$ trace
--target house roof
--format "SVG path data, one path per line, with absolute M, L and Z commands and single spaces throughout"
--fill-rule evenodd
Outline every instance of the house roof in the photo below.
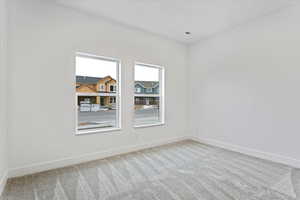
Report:
M 98 81 L 104 78 L 95 77 L 85 76 L 76 76 L 76 83 L 87 84 L 97 84 Z
M 158 84 L 160 82 L 154 81 L 135 81 L 135 84 L 138 84 L 145 88 L 155 88 Z
M 101 80 L 106 78 L 108 77 L 101 78 L 103 77 L 98 77 L 82 76 L 76 76 L 76 83 L 83 84 L 97 84 L 99 80 Z M 138 84 L 144 88 L 153 88 L 158 87 L 156 86 L 160 83 L 156 81 L 135 81 L 135 84 Z
M 107 81 L 114 80 L 113 78 L 109 76 L 103 77 L 98 77 L 82 76 L 76 76 L 76 83 L 83 84 L 97 84 L 99 80 L 102 80 L 107 79 Z

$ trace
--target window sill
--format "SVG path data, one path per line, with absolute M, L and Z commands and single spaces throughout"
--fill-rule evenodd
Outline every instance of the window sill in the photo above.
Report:
M 141 125 L 135 125 L 134 128 L 144 128 L 158 126 L 163 126 L 166 124 L 164 122 L 160 122 L 160 123 L 149 124 Z
M 122 129 L 120 128 L 101 128 L 103 129 L 98 129 L 82 130 L 77 130 L 75 135 L 78 136 L 93 134 L 103 133 L 106 132 L 110 132 L 119 131 Z

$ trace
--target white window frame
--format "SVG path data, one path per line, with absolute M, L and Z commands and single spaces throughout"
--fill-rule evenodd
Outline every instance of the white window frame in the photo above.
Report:
M 149 64 L 141 62 L 135 62 L 134 65 L 134 77 L 134 84 L 135 82 L 135 69 L 136 65 L 154 68 L 159 70 L 159 88 L 160 106 L 159 104 L 160 110 L 160 122 L 150 124 L 136 125 L 135 125 L 133 121 L 134 128 L 143 128 L 156 126 L 160 126 L 165 125 L 165 67 L 158 65 Z M 139 95 L 134 93 L 133 104 L 134 107 L 135 105 L 135 97 Z M 134 110 L 133 108 L 133 115 L 135 118 Z M 134 119 L 133 120 L 134 122 Z
M 77 93 L 75 88 L 75 99 L 76 97 L 75 104 L 75 135 L 79 136 L 82 135 L 100 133 L 107 132 L 118 131 L 122 129 L 122 123 L 121 115 L 122 117 L 121 96 L 121 61 L 117 59 L 108 57 L 100 56 L 92 54 L 80 52 L 76 52 L 75 55 L 75 76 L 74 74 L 75 80 L 75 86 L 76 84 L 76 58 L 79 56 L 89 58 L 97 59 L 107 61 L 116 62 L 117 66 L 116 73 L 117 81 L 116 85 L 118 86 L 115 94 L 116 100 L 116 109 L 117 107 L 116 114 L 116 127 L 110 128 L 99 128 L 87 129 L 79 130 L 78 127 L 78 108 L 77 110 L 78 102 L 78 96 L 82 96 L 81 95 Z

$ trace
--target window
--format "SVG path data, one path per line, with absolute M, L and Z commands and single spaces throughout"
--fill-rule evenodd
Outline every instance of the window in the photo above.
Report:
M 110 102 L 111 104 L 116 103 L 116 98 L 114 97 L 110 97 Z
M 141 88 L 140 87 L 136 87 L 135 90 L 136 93 L 141 93 Z
M 104 84 L 101 84 L 100 87 L 100 91 L 104 91 L 105 89 L 105 88 Z
M 113 93 L 110 91 L 106 91 L 113 86 L 119 85 L 119 63 L 117 60 L 99 57 L 97 56 L 80 53 L 76 54 L 76 84 L 77 106 L 77 133 L 80 134 L 107 130 L 111 130 L 120 128 L 120 110 L 119 106 L 120 98 L 120 92 L 116 89 L 121 87 L 113 87 Z M 100 90 L 96 89 L 100 87 Z
M 134 127 L 140 127 L 156 125 L 164 124 L 164 70 L 162 67 L 158 66 L 143 64 L 135 64 L 135 90 L 136 92 L 134 98 L 134 110 L 135 108 L 134 117 Z M 140 87 L 147 88 L 142 91 Z
M 116 86 L 114 85 L 110 85 L 110 90 L 111 92 L 115 92 L 116 90 Z

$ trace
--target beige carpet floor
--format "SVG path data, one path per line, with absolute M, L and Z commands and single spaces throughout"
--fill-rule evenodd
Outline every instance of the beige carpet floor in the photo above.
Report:
M 22 177 L 9 180 L 1 200 L 101 200 L 199 200 L 300 200 L 300 171 L 284 165 L 275 163 L 214 147 L 190 141 L 186 141 L 173 144 L 91 162 Z

